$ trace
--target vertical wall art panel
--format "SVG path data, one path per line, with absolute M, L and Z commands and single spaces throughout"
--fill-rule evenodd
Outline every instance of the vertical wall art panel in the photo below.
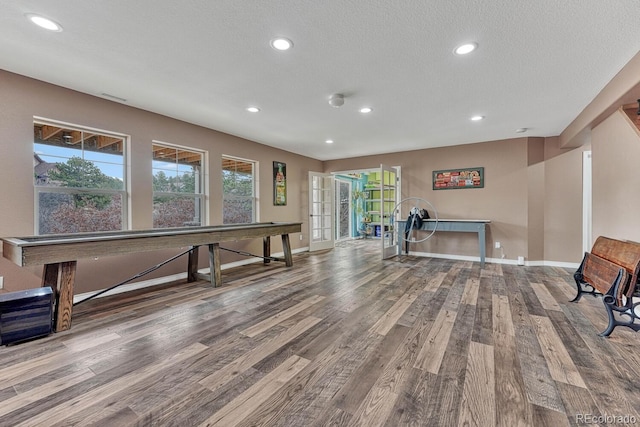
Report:
M 274 193 L 274 206 L 285 206 L 287 197 L 286 188 L 286 164 L 281 162 L 274 161 L 273 164 Z

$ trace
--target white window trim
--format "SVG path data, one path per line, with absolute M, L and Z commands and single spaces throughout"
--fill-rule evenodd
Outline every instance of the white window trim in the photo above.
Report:
M 47 192 L 55 192 L 69 194 L 120 194 L 122 199 L 122 230 L 129 230 L 132 222 L 132 213 L 130 212 L 131 200 L 131 185 L 129 177 L 131 172 L 130 153 L 130 136 L 125 134 L 92 127 L 79 125 L 67 122 L 50 119 L 39 116 L 33 116 L 32 127 L 36 124 L 48 125 L 58 127 L 63 127 L 83 132 L 96 133 L 123 139 L 123 157 L 124 162 L 123 169 L 124 190 L 82 189 L 67 187 L 55 187 L 41 186 L 34 184 L 34 235 L 40 235 L 39 230 L 39 213 L 40 209 L 39 204 L 39 199 L 40 193 Z
M 231 155 L 222 154 L 220 159 L 226 159 L 245 162 L 253 164 L 253 207 L 254 209 L 253 222 L 260 222 L 260 199 L 259 190 L 260 186 L 259 173 L 259 161 L 240 157 Z M 222 192 L 222 197 L 223 199 L 221 205 L 222 205 L 221 218 L 224 223 L 224 190 L 225 189 L 221 188 Z M 222 186 L 222 180 L 221 183 Z
M 209 207 L 208 209 L 210 199 L 209 192 L 209 155 L 208 151 L 189 146 L 172 143 L 159 140 L 152 140 L 152 145 L 160 145 L 169 148 L 181 149 L 190 151 L 201 154 L 201 181 L 202 193 L 184 193 L 158 192 L 152 190 L 152 200 L 155 195 L 164 196 L 195 196 L 200 198 L 201 202 L 201 225 L 205 226 L 210 224 Z M 153 165 L 152 167 L 152 176 L 153 174 Z

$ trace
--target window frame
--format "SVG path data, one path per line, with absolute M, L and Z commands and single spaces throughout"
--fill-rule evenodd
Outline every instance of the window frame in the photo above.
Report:
M 221 157 L 221 174 L 224 175 L 225 169 L 222 164 L 225 160 L 230 161 L 248 163 L 252 165 L 252 193 L 251 197 L 239 196 L 235 196 L 225 193 L 224 184 L 224 176 L 221 176 L 222 204 L 221 212 L 223 225 L 246 224 L 248 223 L 225 222 L 225 201 L 228 196 L 232 199 L 246 200 L 251 198 L 252 208 L 252 218 L 250 223 L 258 223 L 259 221 L 259 161 L 223 154 Z
M 162 191 L 156 191 L 153 187 L 153 183 L 154 171 L 163 169 L 153 167 L 153 162 L 162 160 L 155 159 L 153 153 L 152 154 L 152 204 L 156 197 L 189 198 L 200 199 L 200 226 L 205 226 L 209 224 L 209 219 L 208 215 L 207 202 L 209 200 L 207 176 L 208 151 L 196 148 L 157 140 L 152 140 L 152 150 L 156 147 L 160 147 L 172 150 L 182 150 L 191 152 L 200 155 L 200 162 L 199 185 L 201 192 L 197 193 Z M 153 215 L 153 207 L 152 210 L 152 229 L 161 229 L 167 227 L 156 227 Z M 186 228 L 192 225 L 182 225 L 175 228 Z M 176 165 L 180 164 L 176 160 Z
M 34 116 L 32 123 L 32 128 L 38 125 L 58 127 L 69 130 L 122 139 L 122 175 L 123 185 L 122 190 L 98 188 L 49 186 L 38 184 L 34 176 L 33 184 L 34 192 L 34 235 L 50 235 L 55 233 L 43 234 L 40 233 L 40 195 L 44 193 L 53 193 L 73 195 L 119 195 L 121 199 L 121 226 L 120 230 L 111 230 L 115 231 L 128 230 L 130 226 L 129 196 L 130 192 L 129 171 L 129 158 L 130 136 L 126 134 L 75 124 Z M 32 141 L 33 155 L 37 155 L 35 148 L 35 137 Z M 79 152 L 84 156 L 85 149 L 83 147 Z M 64 234 L 77 234 L 82 232 L 70 232 Z M 93 160 L 87 160 L 94 164 Z

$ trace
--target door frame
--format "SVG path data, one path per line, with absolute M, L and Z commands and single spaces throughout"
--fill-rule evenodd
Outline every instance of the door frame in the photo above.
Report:
M 590 252 L 593 244 L 592 225 L 592 151 L 583 151 L 582 168 L 582 182 L 583 186 L 582 191 L 583 201 L 582 212 L 583 252 Z
M 354 169 L 348 170 L 342 170 L 331 172 L 331 175 L 345 175 L 361 173 L 366 173 L 375 172 L 382 173 L 382 164 L 374 167 Z M 390 167 L 396 170 L 396 189 L 395 193 L 396 205 L 401 199 L 400 197 L 401 193 L 401 186 L 402 182 L 401 177 L 401 166 L 398 165 Z M 384 253 L 381 248 L 381 256 L 382 258 Z M 394 225 L 397 218 L 393 218 Z M 393 239 L 397 238 L 394 235 Z M 335 212 L 334 215 L 335 218 Z

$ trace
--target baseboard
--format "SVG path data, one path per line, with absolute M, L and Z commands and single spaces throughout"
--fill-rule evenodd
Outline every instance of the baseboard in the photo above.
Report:
M 137 282 L 121 286 L 96 297 L 99 298 L 132 291 L 145 288 L 164 284 L 180 280 L 184 280 L 188 277 L 185 271 L 184 273 L 180 273 L 156 278 Z M 228 263 L 221 265 L 221 270 L 224 270 L 250 264 L 260 262 L 262 262 L 262 259 L 256 258 L 252 258 L 244 260 Z M 76 303 L 91 297 L 103 291 L 102 290 L 98 290 L 85 293 L 74 295 L 73 302 Z M 309 251 L 309 247 L 304 247 L 292 250 L 292 254 Z M 203 269 L 197 270 L 201 273 L 208 274 L 210 270 L 208 267 Z M 283 252 L 272 254 L 272 256 L 277 257 L 284 256 Z
M 532 261 L 526 265 L 535 266 L 544 266 L 564 268 L 578 269 L 580 265 L 580 263 L 561 262 L 557 261 Z
M 409 255 L 421 257 L 427 257 L 456 260 L 480 262 L 480 257 L 476 256 L 464 256 L 448 254 L 417 252 L 410 251 Z M 546 261 L 542 260 L 540 261 L 525 261 L 524 266 L 545 266 L 565 268 L 573 268 L 577 269 L 581 263 L 575 263 L 551 261 Z M 519 265 L 518 260 L 502 258 L 485 258 L 485 262 L 489 263 L 509 265 Z

